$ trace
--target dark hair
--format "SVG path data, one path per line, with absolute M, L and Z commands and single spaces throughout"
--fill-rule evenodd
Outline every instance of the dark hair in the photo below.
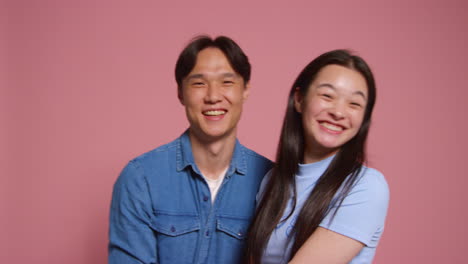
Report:
M 231 39 L 225 36 L 219 36 L 214 39 L 208 36 L 202 35 L 194 38 L 183 50 L 179 56 L 176 64 L 175 73 L 175 77 L 179 91 L 182 87 L 182 81 L 193 69 L 196 63 L 198 53 L 206 48 L 213 47 L 221 50 L 227 58 L 231 66 L 243 79 L 245 84 L 250 81 L 251 67 L 248 58 L 239 46 Z
M 296 221 L 290 237 L 294 238 L 290 259 L 295 255 L 298 250 L 316 229 L 333 206 L 338 205 L 338 210 L 343 200 L 356 180 L 366 159 L 365 152 L 365 145 L 371 121 L 371 115 L 375 103 L 376 91 L 374 77 L 369 67 L 363 59 L 346 50 L 334 50 L 321 55 L 308 64 L 299 75 L 292 86 L 289 95 L 287 108 L 283 123 L 279 144 L 276 156 L 276 164 L 272 171 L 271 177 L 267 185 L 249 233 L 247 244 L 246 263 L 260 263 L 264 250 L 273 231 L 282 218 L 288 200 L 293 196 L 293 208 L 296 208 L 296 199 L 295 176 L 298 171 L 298 164 L 303 162 L 305 141 L 301 115 L 294 108 L 294 95 L 297 87 L 303 96 L 307 94 L 309 87 L 321 69 L 328 65 L 339 65 L 357 71 L 365 78 L 368 90 L 368 99 L 362 124 L 357 134 L 340 148 L 327 169 L 319 179 L 315 187 L 305 202 Z M 290 217 L 294 209 L 290 213 L 283 221 Z M 337 194 L 341 185 L 341 191 Z

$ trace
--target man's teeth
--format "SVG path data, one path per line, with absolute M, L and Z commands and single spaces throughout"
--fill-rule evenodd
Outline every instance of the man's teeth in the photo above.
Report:
M 335 131 L 342 131 L 343 129 L 342 127 L 338 126 L 325 122 L 321 123 L 321 125 L 330 130 Z
M 205 111 L 204 114 L 210 116 L 214 116 L 221 115 L 226 113 L 226 111 L 222 110 L 211 110 L 209 111 Z

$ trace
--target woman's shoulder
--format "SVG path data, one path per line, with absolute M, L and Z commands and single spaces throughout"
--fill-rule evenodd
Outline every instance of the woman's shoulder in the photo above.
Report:
M 370 183 L 381 185 L 387 185 L 388 187 L 388 184 L 383 173 L 378 170 L 377 169 L 365 166 L 362 166 L 361 173 L 360 171 L 361 177 L 361 178 L 369 182 Z
M 363 166 L 360 173 L 359 177 L 355 185 L 352 190 L 352 192 L 365 192 L 367 197 L 371 197 L 371 199 L 385 200 L 388 201 L 389 197 L 389 186 L 387 182 L 383 173 L 376 169 L 365 166 Z

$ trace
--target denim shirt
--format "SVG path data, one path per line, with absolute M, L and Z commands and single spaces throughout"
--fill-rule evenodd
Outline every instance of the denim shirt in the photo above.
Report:
M 109 248 L 109 263 L 149 263 L 172 264 L 185 263 L 189 264 L 202 263 L 240 263 L 244 249 L 246 232 L 254 215 L 256 204 L 255 199 L 261 180 L 272 165 L 271 161 L 244 147 L 236 140 L 233 156 L 225 177 L 214 202 L 212 204 L 209 188 L 194 160 L 187 130 L 182 136 L 170 143 L 142 155 L 129 162 L 122 172 L 114 186 L 110 215 Z

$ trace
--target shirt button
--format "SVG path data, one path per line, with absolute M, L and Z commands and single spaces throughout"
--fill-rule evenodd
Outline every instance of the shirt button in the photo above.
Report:
M 206 231 L 205 234 L 207 236 L 209 236 L 210 232 L 208 231 Z
M 204 196 L 203 198 L 203 202 L 204 200 L 205 202 L 209 200 L 208 196 Z
M 170 228 L 171 232 L 175 232 L 176 230 L 177 229 L 173 226 L 171 226 L 171 230 Z
M 238 236 L 241 237 L 244 235 L 241 229 L 238 233 Z

